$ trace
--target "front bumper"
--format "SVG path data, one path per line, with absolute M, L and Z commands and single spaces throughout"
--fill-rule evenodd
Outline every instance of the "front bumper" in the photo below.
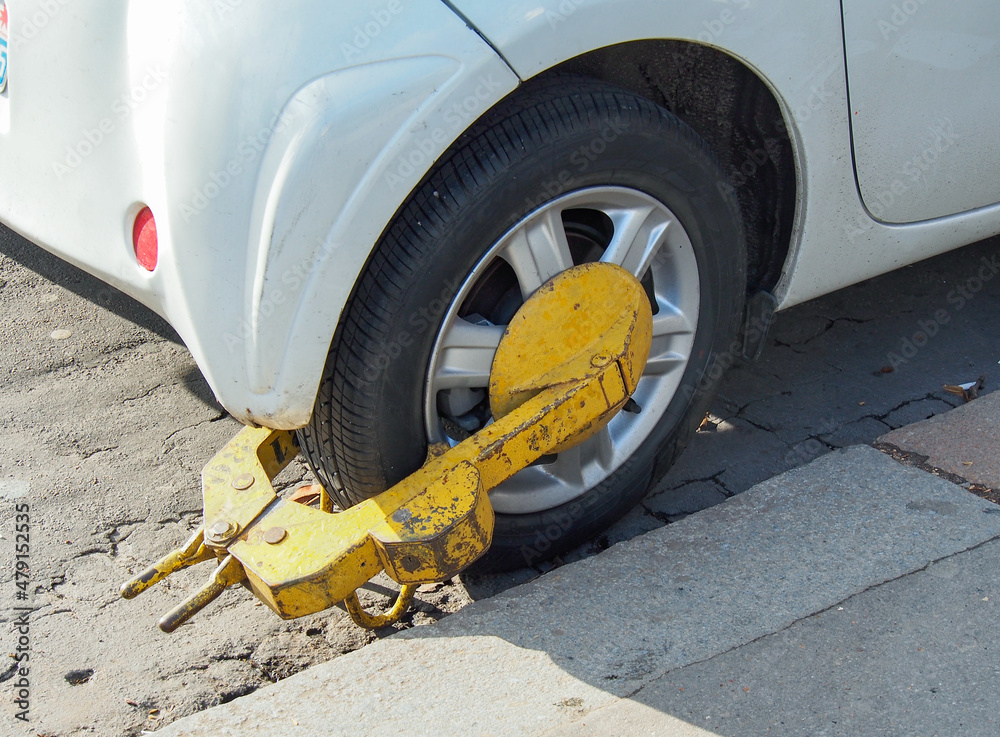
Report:
M 241 421 L 289 429 L 308 422 L 331 337 L 357 277 L 380 234 L 413 187 L 466 126 L 514 88 L 519 81 L 490 47 L 438 0 L 371 2 L 289 2 L 277 9 L 228 0 L 211 4 L 95 1 L 83 7 L 65 0 L 10 0 L 10 84 L 0 97 L 0 220 L 29 239 L 135 297 L 166 318 L 182 337 L 221 403 Z M 159 240 L 159 262 L 152 274 L 138 265 L 131 244 L 131 222 L 144 204 L 154 210 Z

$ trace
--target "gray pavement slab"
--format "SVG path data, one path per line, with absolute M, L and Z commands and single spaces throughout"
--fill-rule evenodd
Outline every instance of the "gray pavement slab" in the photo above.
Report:
M 711 509 L 613 547 L 601 555 L 565 566 L 535 581 L 473 605 L 435 625 L 407 631 L 291 677 L 246 697 L 180 720 L 158 732 L 167 735 L 290 734 L 528 735 L 564 728 L 661 681 L 671 671 L 705 661 L 791 627 L 858 594 L 1000 537 L 1000 509 L 937 477 L 901 464 L 870 448 L 861 446 L 835 452 L 760 485 Z M 701 735 L 667 713 L 656 734 Z
M 909 452 L 927 456 L 926 463 L 973 482 L 995 489 L 1000 489 L 1000 392 L 993 392 L 948 412 L 883 435 L 878 440 Z
M 991 541 L 975 549 L 941 560 L 920 571 L 866 591 L 786 629 L 703 662 L 671 671 L 629 697 L 550 732 L 546 737 L 670 734 L 660 726 L 676 726 L 680 735 L 730 737 L 761 735 L 813 737 L 817 735 L 992 737 L 1000 733 L 1000 626 L 1000 585 L 995 574 L 1000 561 L 1000 541 Z

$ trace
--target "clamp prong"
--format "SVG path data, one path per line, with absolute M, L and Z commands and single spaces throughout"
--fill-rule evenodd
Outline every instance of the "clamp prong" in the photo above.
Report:
M 126 599 L 134 598 L 171 574 L 177 571 L 204 561 L 214 559 L 216 555 L 204 545 L 204 530 L 200 527 L 180 549 L 172 551 L 156 562 L 151 565 L 136 577 L 125 583 L 120 588 L 120 595 Z
M 172 632 L 215 599 L 228 587 L 244 580 L 246 575 L 242 566 L 232 555 L 228 555 L 215 570 L 207 583 L 194 594 L 183 601 L 161 618 L 158 623 L 159 628 L 166 633 Z

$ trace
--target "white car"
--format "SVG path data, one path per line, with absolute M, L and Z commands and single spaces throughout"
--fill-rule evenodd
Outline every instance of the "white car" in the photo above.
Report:
M 525 298 L 547 278 L 575 263 L 601 259 L 622 264 L 643 280 L 655 313 L 653 353 L 632 404 L 587 444 L 526 469 L 491 493 L 498 518 L 491 566 L 528 564 L 588 539 L 638 501 L 671 463 L 705 414 L 715 380 L 732 361 L 758 351 L 773 311 L 1000 232 L 1000 8 L 994 0 L 686 0 L 292 0 L 278 4 L 246 1 L 0 0 L 4 45 L 0 68 L 0 218 L 8 227 L 135 297 L 165 317 L 181 335 L 222 405 L 241 422 L 300 430 L 299 441 L 317 476 L 346 506 L 376 493 L 419 467 L 430 441 L 456 442 L 490 421 L 485 386 L 502 327 Z

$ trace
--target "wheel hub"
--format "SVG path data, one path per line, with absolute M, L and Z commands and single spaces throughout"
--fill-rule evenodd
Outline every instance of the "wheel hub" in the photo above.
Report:
M 524 217 L 493 244 L 465 280 L 445 314 L 431 356 L 425 386 L 425 423 L 429 441 L 455 444 L 491 421 L 487 393 L 493 356 L 505 326 L 525 299 L 549 278 L 576 264 L 604 260 L 624 267 L 642 282 L 653 312 L 653 344 L 649 362 L 628 411 L 618 414 L 603 431 L 571 451 L 546 457 L 497 487 L 490 495 L 495 509 L 500 513 L 521 514 L 542 511 L 578 498 L 620 468 L 651 434 L 675 394 L 689 358 L 698 319 L 700 296 L 698 265 L 688 235 L 677 217 L 661 202 L 638 190 L 621 187 L 596 187 L 573 192 L 546 203 Z

